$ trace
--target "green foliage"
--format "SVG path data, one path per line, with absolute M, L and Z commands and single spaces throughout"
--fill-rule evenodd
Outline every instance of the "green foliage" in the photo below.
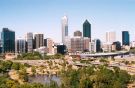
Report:
M 22 60 L 39 60 L 46 59 L 44 60 L 51 59 L 63 59 L 64 57 L 65 56 L 61 54 L 49 55 L 44 54 L 44 56 L 43 56 L 38 52 L 35 52 L 31 53 L 24 53 L 17 56 L 17 59 Z
M 0 60 L 0 73 L 3 72 L 4 73 L 11 69 L 11 67 L 13 63 L 14 62 L 8 61 L 4 61 Z
M 24 67 L 27 65 L 22 65 L 22 64 L 9 61 L 0 61 L 0 72 L 1 70 L 0 77 L 0 88 L 126 88 L 127 84 L 130 82 L 131 82 L 135 81 L 135 76 L 131 76 L 125 71 L 121 70 L 117 67 L 111 68 L 113 69 L 108 69 L 107 67 L 102 65 L 103 66 L 92 66 L 79 68 L 78 70 L 73 70 L 71 65 L 69 65 L 67 70 L 65 70 L 61 71 L 60 76 L 61 80 L 61 84 L 59 87 L 58 84 L 56 82 L 52 81 L 51 80 L 50 84 L 43 84 L 45 85 L 38 83 L 28 83 L 28 76 L 26 72 L 26 68 Z M 12 69 L 16 69 L 19 74 L 20 80 L 21 78 L 24 82 L 24 84 L 19 84 L 19 83 L 15 81 L 10 79 L 8 75 L 8 71 Z M 35 73 L 35 67 L 32 67 L 32 72 Z M 51 65 L 52 65 L 51 61 L 50 64 Z
M 28 76 L 26 72 L 26 69 L 21 69 L 19 72 L 19 78 L 25 82 L 28 82 Z
M 12 86 L 16 85 L 15 81 L 11 80 L 7 80 L 6 84 L 7 86 L 7 88 L 12 88 Z
M 12 64 L 11 68 L 15 70 L 19 70 L 20 68 L 20 63 L 16 63 L 16 62 Z
M 39 60 L 43 58 L 41 54 L 38 52 L 35 52 L 31 53 L 23 53 L 22 55 L 18 55 L 17 59 L 24 60 Z
M 65 71 L 63 71 L 61 75 L 62 75 L 62 83 L 61 87 L 64 88 L 125 88 L 130 81 L 131 77 L 126 71 L 121 70 L 118 68 L 114 68 L 114 71 L 107 68 L 108 67 L 102 66 L 98 66 L 100 67 L 89 67 L 81 68 L 77 70 L 72 70 L 72 69 Z

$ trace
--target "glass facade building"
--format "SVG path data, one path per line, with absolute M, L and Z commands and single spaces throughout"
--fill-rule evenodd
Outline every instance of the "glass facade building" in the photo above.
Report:
M 26 43 L 25 39 L 21 38 L 18 38 L 15 43 L 16 43 L 16 48 L 15 46 L 16 52 L 17 53 L 25 53 L 26 51 Z
M 28 32 L 26 35 L 26 43 L 27 41 L 26 46 L 26 51 L 29 52 L 33 52 L 33 46 L 34 48 L 35 44 L 33 44 L 33 33 L 32 32 Z
M 129 32 L 127 31 L 122 31 L 122 45 L 129 45 L 130 43 Z
M 91 25 L 88 21 L 87 19 L 83 24 L 83 37 L 87 37 L 90 38 L 91 41 Z
M 2 51 L 3 53 L 8 52 L 13 52 L 14 54 L 15 50 L 15 32 L 10 30 L 7 28 L 3 28 L 2 32 L 1 32 L 2 46 Z

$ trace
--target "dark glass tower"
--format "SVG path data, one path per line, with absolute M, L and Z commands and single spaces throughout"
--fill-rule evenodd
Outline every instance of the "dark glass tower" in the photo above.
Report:
M 130 43 L 129 32 L 127 31 L 122 31 L 122 45 L 129 45 Z
M 90 38 L 90 42 L 91 40 L 91 25 L 88 21 L 87 19 L 83 24 L 83 37 L 87 37 Z
M 98 38 L 96 41 L 96 52 L 100 52 L 101 50 L 101 42 Z
M 3 28 L 1 35 L 2 43 L 2 51 L 3 53 L 7 52 L 11 52 L 14 53 L 15 51 L 15 32 L 10 30 L 7 28 Z

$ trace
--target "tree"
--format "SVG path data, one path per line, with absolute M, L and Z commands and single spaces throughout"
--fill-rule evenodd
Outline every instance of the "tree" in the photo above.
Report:
M 6 84 L 7 86 L 7 88 L 13 88 L 11 87 L 17 84 L 12 80 L 7 80 Z
M 28 80 L 28 76 L 26 72 L 26 69 L 21 69 L 19 72 L 19 78 L 25 82 L 29 81 Z
M 17 63 L 15 62 L 13 63 L 11 68 L 15 70 L 19 70 L 20 68 L 20 63 Z

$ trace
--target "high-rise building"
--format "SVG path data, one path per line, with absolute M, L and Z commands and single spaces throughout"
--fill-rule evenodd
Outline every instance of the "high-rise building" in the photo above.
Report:
M 68 20 L 67 16 L 63 16 L 65 17 L 62 17 L 62 43 L 65 44 L 65 37 L 68 36 Z
M 78 30 L 74 32 L 74 36 L 81 36 L 82 38 L 82 32 L 81 32 Z
M 76 52 L 82 52 L 84 47 L 83 46 L 83 38 L 78 36 L 79 37 L 75 37 L 71 38 L 71 52 L 75 53 Z
M 106 32 L 106 43 L 112 43 L 116 41 L 116 33 L 114 32 Z
M 21 38 L 18 38 L 16 41 L 16 53 L 25 53 L 26 51 L 26 45 L 25 47 L 26 42 L 25 39 Z
M 89 50 L 89 46 L 90 38 L 87 37 L 83 37 L 83 51 L 88 52 Z
M 91 42 L 90 43 L 90 48 L 89 48 L 91 53 L 94 52 L 101 52 L 101 41 L 99 39 L 95 39 Z
M 83 24 L 83 37 L 87 37 L 90 38 L 90 42 L 91 40 L 91 25 L 88 21 L 87 19 Z
M 46 42 L 47 46 L 48 50 L 49 50 L 49 54 L 54 54 L 53 50 L 54 46 L 54 43 L 52 39 L 48 38 L 46 40 L 47 44 Z
M 66 45 L 66 48 L 69 53 L 71 50 L 71 38 L 68 36 L 66 36 L 65 39 L 65 44 L 63 45 Z
M 75 52 L 79 51 L 84 52 L 82 51 L 88 52 L 89 50 L 89 45 L 90 39 L 86 37 L 82 38 L 84 37 L 80 37 L 79 36 L 71 38 L 71 52 Z
M 3 53 L 8 52 L 13 52 L 14 54 L 15 50 L 15 32 L 10 30 L 7 28 L 3 28 L 1 35 L 2 43 L 2 51 Z
M 130 43 L 130 39 L 129 32 L 127 31 L 122 31 L 122 45 L 128 45 L 129 47 Z
M 33 52 L 33 33 L 30 32 L 26 34 L 26 40 L 27 44 L 26 42 L 26 48 L 27 52 Z
M 44 46 L 44 35 L 42 34 L 35 34 L 34 37 L 34 41 L 35 47 L 34 48 L 36 49 L 41 47 Z

